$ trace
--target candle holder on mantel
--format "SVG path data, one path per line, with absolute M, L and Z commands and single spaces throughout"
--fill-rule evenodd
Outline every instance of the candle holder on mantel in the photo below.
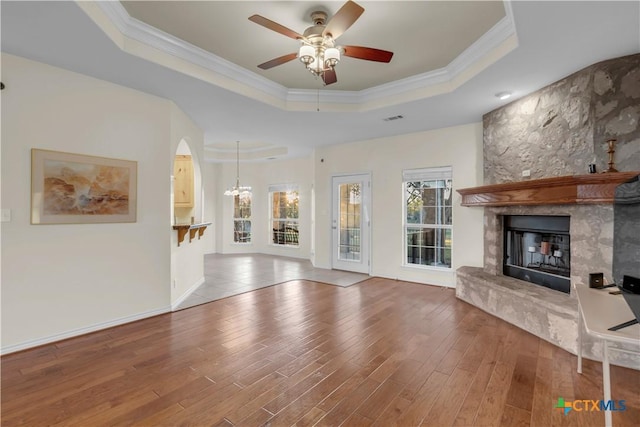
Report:
M 607 173 L 618 172 L 618 171 L 614 166 L 614 161 L 613 159 L 615 151 L 615 144 L 617 140 L 615 139 L 609 139 L 608 141 L 607 139 L 608 147 L 608 151 L 609 157 L 608 168 L 602 173 Z

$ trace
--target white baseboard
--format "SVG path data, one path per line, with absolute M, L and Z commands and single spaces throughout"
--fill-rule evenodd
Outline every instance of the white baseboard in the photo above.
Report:
M 176 301 L 172 303 L 171 307 L 171 311 L 175 311 L 179 305 L 183 302 L 200 286 L 205 282 L 205 278 L 203 275 L 203 277 L 193 284 L 190 288 L 186 290 L 184 294 L 179 297 Z
M 120 325 L 143 319 L 170 312 L 172 307 L 164 307 L 108 321 L 99 323 L 84 327 L 32 340 L 25 341 L 20 343 L 1 347 L 0 354 L 3 355 L 43 345 L 82 335 Z

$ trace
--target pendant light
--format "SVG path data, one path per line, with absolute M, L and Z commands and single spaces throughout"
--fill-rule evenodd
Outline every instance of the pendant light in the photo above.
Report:
M 239 173 L 239 141 L 236 141 L 236 182 L 235 186 L 230 189 L 228 188 L 224 193 L 225 196 L 241 196 L 246 197 L 251 195 L 251 186 L 240 186 Z

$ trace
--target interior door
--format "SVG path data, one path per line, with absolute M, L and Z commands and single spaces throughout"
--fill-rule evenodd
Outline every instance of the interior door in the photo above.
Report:
M 332 186 L 333 191 L 332 222 L 332 268 L 369 274 L 370 270 L 370 174 L 334 176 Z

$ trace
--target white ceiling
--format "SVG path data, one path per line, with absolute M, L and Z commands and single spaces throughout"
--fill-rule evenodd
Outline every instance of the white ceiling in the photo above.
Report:
M 167 34 L 130 17 L 118 3 L 62 2 L 14 2 L 2 0 L 1 51 L 40 61 L 171 99 L 204 130 L 206 154 L 210 161 L 233 161 L 234 142 L 239 140 L 247 160 L 294 157 L 308 154 L 314 147 L 402 134 L 480 121 L 484 114 L 506 103 L 493 95 L 508 89 L 518 98 L 596 62 L 640 52 L 640 2 L 588 1 L 519 1 L 489 4 L 489 9 L 507 11 L 503 19 L 465 50 L 470 38 L 459 29 L 444 36 L 425 36 L 424 30 L 442 28 L 458 20 L 438 17 L 437 22 L 429 22 L 436 14 L 427 12 L 432 2 L 359 2 L 366 10 L 359 20 L 339 39 L 340 43 L 368 46 L 397 52 L 390 65 L 347 59 L 337 65 L 339 83 L 328 89 L 311 89 L 307 79 L 314 79 L 296 62 L 259 73 L 254 65 L 297 49 L 296 41 L 249 22 L 246 18 L 255 12 L 301 33 L 306 25 L 302 18 L 319 4 L 333 14 L 341 2 L 205 2 L 201 5 L 151 2 L 144 7 L 171 16 L 167 23 L 155 23 L 175 35 Z M 436 62 L 426 49 L 418 49 L 413 58 L 405 52 L 407 41 L 435 40 L 438 47 L 454 48 L 448 60 L 444 49 Z M 184 35 L 185 28 L 207 25 L 206 13 L 222 11 L 211 20 L 224 20 L 213 31 L 221 43 L 206 44 L 206 37 L 194 28 Z M 256 53 L 234 56 L 251 42 L 258 51 L 265 50 L 265 58 L 250 59 Z M 403 115 L 401 120 L 383 121 L 388 116 Z M 359 80 L 359 74 L 372 75 L 370 81 Z M 453 2 L 442 2 L 434 5 L 446 9 Z M 177 37 L 190 38 L 202 49 Z M 10 91 L 11 81 L 2 79 Z M 186 25 L 173 26 L 172 20 Z M 183 18 L 182 9 L 190 10 Z M 471 17 L 480 18 L 477 10 Z

